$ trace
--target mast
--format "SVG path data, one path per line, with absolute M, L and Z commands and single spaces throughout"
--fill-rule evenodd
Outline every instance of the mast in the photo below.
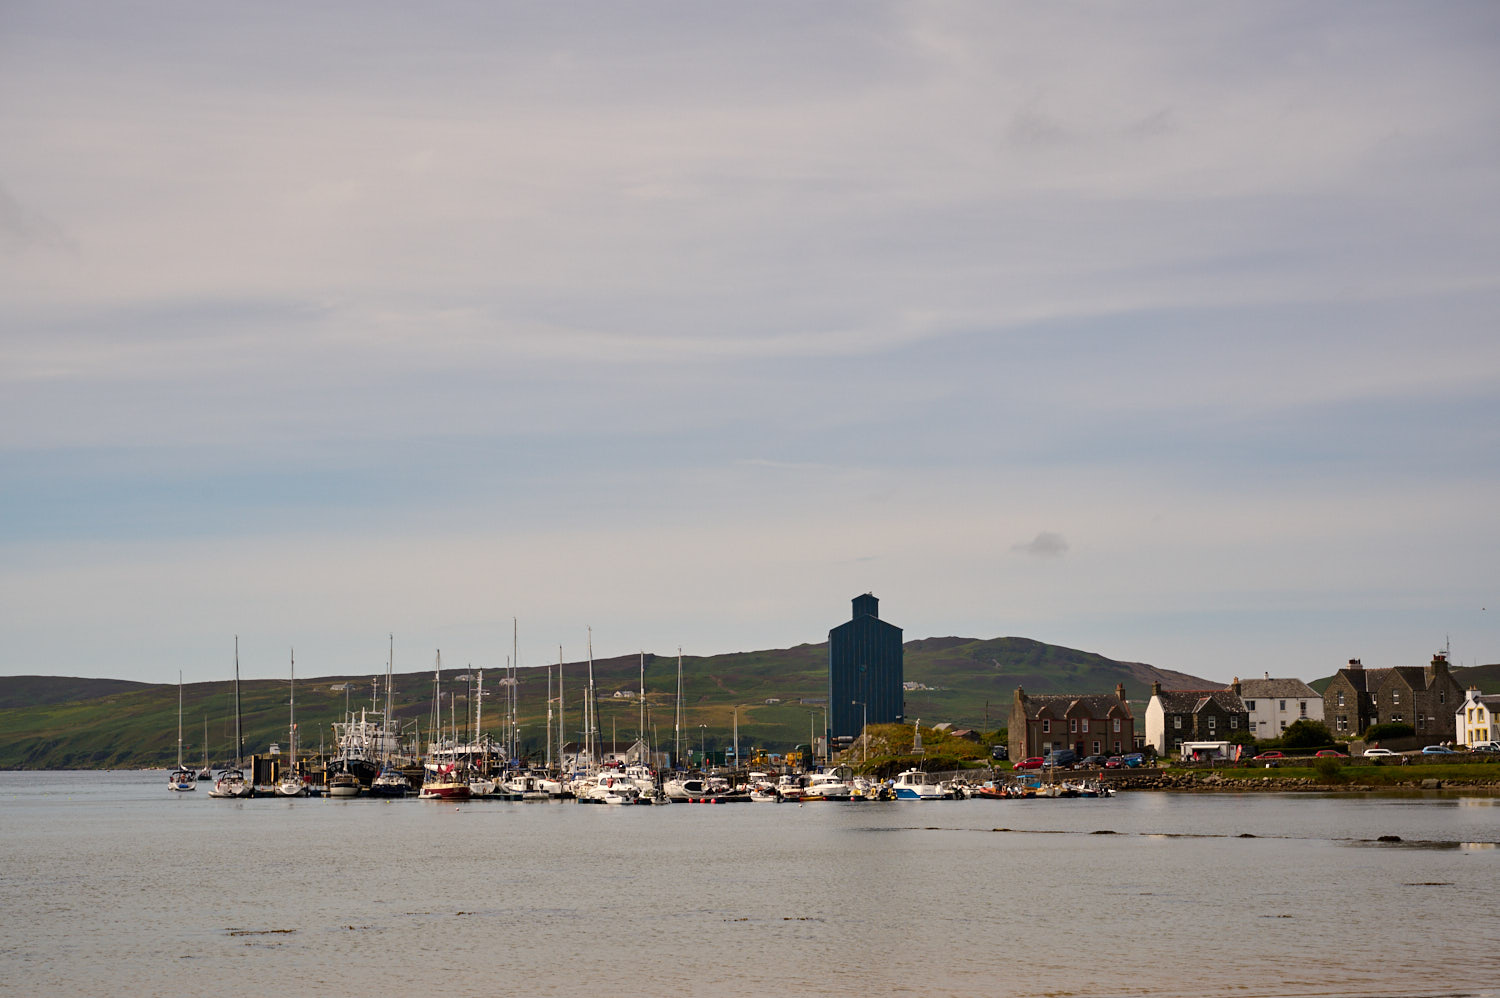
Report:
M 638 738 L 644 743 L 646 732 L 645 715 L 646 717 L 644 673 L 644 651 L 640 650 L 640 675 L 639 696 L 640 702 L 638 732 Z
M 563 670 L 563 652 L 561 644 L 559 650 L 558 677 L 558 765 L 560 770 L 564 764 L 564 748 L 566 739 L 565 734 L 566 729 L 564 716 L 565 710 Z
M 179 674 L 179 717 L 177 743 L 178 750 L 177 759 L 177 767 L 180 772 L 183 768 L 183 686 L 182 673 L 180 669 Z
M 595 762 L 595 751 L 597 747 L 597 706 L 594 681 L 592 657 L 591 626 L 588 630 L 588 688 L 586 702 L 586 724 L 589 747 L 589 759 L 591 768 Z
M 546 768 L 549 772 L 552 767 L 552 733 L 553 711 L 552 686 L 552 672 L 549 665 L 547 675 L 547 707 L 546 730 Z
M 238 647 L 238 639 L 236 634 L 235 639 L 235 682 L 234 691 L 236 730 L 236 769 L 242 769 L 243 743 L 241 728 L 241 714 L 239 680 Z
M 386 688 L 386 704 L 384 722 L 384 737 L 382 741 L 385 750 L 382 756 L 382 768 L 389 764 L 390 745 L 395 736 L 392 732 L 392 720 L 393 698 L 392 686 L 393 674 L 393 634 L 389 634 L 388 664 Z
M 295 663 L 294 648 L 292 648 L 290 654 L 289 705 L 289 750 L 292 770 L 296 771 L 296 729 L 294 709 Z
M 440 677 L 441 671 L 441 654 L 439 648 L 436 655 L 434 686 L 433 711 L 429 731 L 429 754 L 435 753 L 438 747 L 433 739 L 441 739 Z
M 510 670 L 508 692 L 509 716 L 509 744 L 507 754 L 508 760 L 514 760 L 518 754 L 519 744 L 517 722 L 517 712 L 518 700 L 517 677 L 519 667 L 518 644 L 518 627 L 517 618 L 513 616 L 513 649 L 509 664 Z
M 682 651 L 679 645 L 677 680 L 677 694 L 674 724 L 674 752 L 673 757 L 674 765 L 678 764 L 681 757 L 681 746 L 682 694 Z

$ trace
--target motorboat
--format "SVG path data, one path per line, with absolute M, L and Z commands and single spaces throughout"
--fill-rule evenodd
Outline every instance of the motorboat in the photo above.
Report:
M 783 774 L 778 780 L 775 789 L 778 799 L 782 801 L 799 802 L 804 798 L 804 790 L 799 777 L 791 774 Z
M 277 797 L 302 797 L 307 795 L 308 790 L 306 781 L 301 774 L 294 770 L 290 770 L 283 774 L 275 785 L 274 792 Z
M 411 783 L 402 771 L 392 766 L 384 766 L 373 780 L 369 789 L 369 794 L 376 797 L 395 798 L 405 797 L 411 790 Z
M 949 784 L 939 781 L 930 774 L 918 769 L 912 769 L 899 773 L 893 785 L 896 800 L 929 800 L 952 799 L 953 793 Z
M 629 778 L 609 772 L 599 774 L 584 782 L 580 789 L 575 789 L 576 799 L 581 803 L 598 803 L 618 805 L 641 803 L 650 803 L 649 797 L 643 800 L 640 788 Z
M 838 772 L 812 774 L 803 795 L 805 800 L 850 800 L 853 790 L 852 785 L 845 781 Z

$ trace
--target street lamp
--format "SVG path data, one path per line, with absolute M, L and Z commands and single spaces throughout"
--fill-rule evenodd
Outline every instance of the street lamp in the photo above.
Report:
M 868 757 L 868 736 L 867 732 L 868 720 L 868 711 L 867 702 L 857 701 L 851 701 L 852 705 L 860 706 L 864 709 L 861 737 L 863 742 L 862 759 L 862 764 L 867 763 Z

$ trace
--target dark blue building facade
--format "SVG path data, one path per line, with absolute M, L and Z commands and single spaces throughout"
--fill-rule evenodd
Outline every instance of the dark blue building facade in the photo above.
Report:
M 829 631 L 829 738 L 858 737 L 866 718 L 866 704 L 869 724 L 904 722 L 904 657 L 901 629 L 878 618 L 878 598 L 869 593 L 853 598 L 853 619 Z

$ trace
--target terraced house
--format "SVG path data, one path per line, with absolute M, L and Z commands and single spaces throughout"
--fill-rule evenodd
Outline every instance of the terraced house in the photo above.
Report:
M 1113 695 L 1028 695 L 1019 685 L 1015 691 L 1009 723 L 1009 756 L 1014 762 L 1033 756 L 1044 756 L 1056 750 L 1071 749 L 1081 757 L 1093 754 L 1119 754 L 1135 751 L 1135 720 L 1126 698 L 1123 684 L 1118 684 Z
M 1147 706 L 1145 722 L 1147 744 L 1153 746 L 1160 755 L 1179 753 L 1183 742 L 1231 741 L 1235 735 L 1249 731 L 1249 715 L 1242 697 L 1240 684 L 1237 678 L 1229 688 L 1212 690 L 1163 691 L 1160 682 L 1152 683 L 1152 696 Z
M 1378 723 L 1402 723 L 1411 725 L 1418 736 L 1433 742 L 1454 741 L 1456 731 L 1456 712 L 1464 697 L 1463 689 L 1450 673 L 1445 654 L 1437 653 L 1427 667 L 1403 666 L 1366 670 L 1359 659 L 1352 659 L 1330 682 L 1323 694 L 1325 722 L 1336 736 L 1353 737 Z

